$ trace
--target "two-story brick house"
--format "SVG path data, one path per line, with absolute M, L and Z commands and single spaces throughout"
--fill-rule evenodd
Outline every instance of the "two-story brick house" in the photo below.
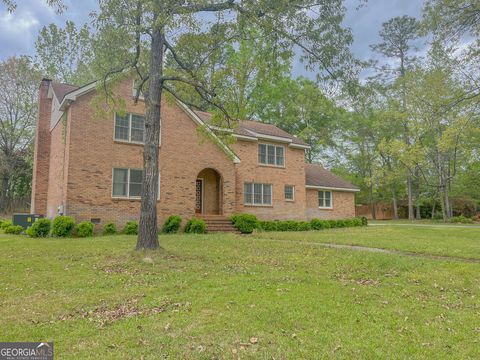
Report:
M 172 214 L 177 214 L 186 219 L 194 216 L 211 215 L 227 216 L 242 212 L 251 213 L 262 219 L 348 218 L 355 215 L 354 194 L 358 189 L 318 165 L 304 163 L 304 153 L 308 145 L 273 125 L 252 121 L 242 121 L 232 130 L 209 127 L 210 114 L 193 110 L 179 102 L 162 101 L 159 170 L 159 193 L 157 205 L 159 223 Z M 115 87 L 115 92 L 126 100 L 126 115 L 113 113 L 102 119 L 94 117 L 94 109 L 91 103 L 96 93 L 95 83 L 78 88 L 70 85 L 56 83 L 46 79 L 40 84 L 38 118 L 35 147 L 31 211 L 51 218 L 60 213 L 72 216 L 77 220 L 90 220 L 100 223 L 114 222 L 120 226 L 129 220 L 138 220 L 139 214 L 143 159 L 144 117 L 144 102 L 133 102 L 132 83 L 125 82 Z M 217 131 L 230 131 L 236 142 L 225 145 Z

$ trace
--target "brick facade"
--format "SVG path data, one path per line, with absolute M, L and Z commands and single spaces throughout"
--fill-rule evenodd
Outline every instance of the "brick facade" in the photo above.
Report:
M 312 189 L 306 189 L 306 217 L 308 221 L 314 218 L 327 219 L 352 218 L 355 217 L 355 195 L 353 192 L 337 191 L 332 191 L 332 201 L 333 209 L 320 209 L 318 206 L 318 190 Z
M 305 189 L 305 173 L 304 150 L 275 142 L 276 146 L 285 145 L 285 167 L 262 166 L 258 164 L 258 142 L 238 140 L 230 146 L 241 161 L 237 164 L 218 144 L 203 135 L 199 130 L 194 116 L 175 103 L 163 100 L 161 116 L 161 140 L 159 161 L 160 175 L 160 192 L 157 204 L 159 225 L 168 215 L 177 214 L 186 219 L 195 216 L 197 178 L 204 178 L 204 214 L 230 215 L 236 212 L 246 212 L 254 214 L 263 219 L 301 219 L 326 216 L 310 198 L 310 190 Z M 102 118 L 95 118 L 92 103 L 95 94 L 95 90 L 77 97 L 65 111 L 62 119 L 50 130 L 51 100 L 46 97 L 47 82 L 41 84 L 41 91 L 35 157 L 32 202 L 32 211 L 52 217 L 56 216 L 58 206 L 63 205 L 66 214 L 74 217 L 77 221 L 99 219 L 101 224 L 113 222 L 120 226 L 130 220 L 139 220 L 140 199 L 120 199 L 112 197 L 112 168 L 143 169 L 143 145 L 114 141 L 114 112 Z M 273 206 L 250 206 L 243 203 L 243 186 L 246 181 L 273 184 Z M 328 213 L 329 218 L 354 216 L 354 193 L 334 194 L 334 209 Z M 132 88 L 130 81 L 117 86 L 115 92 L 126 100 L 126 113 L 144 114 L 144 104 L 140 100 L 136 105 L 132 100 Z M 294 201 L 284 200 L 284 185 L 292 185 L 295 189 Z

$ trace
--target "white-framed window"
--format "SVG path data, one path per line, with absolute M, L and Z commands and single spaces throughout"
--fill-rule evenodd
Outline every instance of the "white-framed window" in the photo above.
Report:
M 294 195 L 295 189 L 293 185 L 285 185 L 284 190 L 284 194 L 285 200 L 290 201 L 294 201 Z
M 114 168 L 113 170 L 112 193 L 112 197 L 129 198 L 141 198 L 142 182 L 143 170 L 124 168 Z
M 258 144 L 258 159 L 259 163 L 263 165 L 267 165 L 283 167 L 285 163 L 284 155 L 285 151 L 283 146 L 278 146 L 267 144 Z
M 244 183 L 244 204 L 249 205 L 272 205 L 272 184 L 252 183 Z
M 115 124 L 114 139 L 118 141 L 122 141 L 136 143 L 144 143 L 144 135 L 145 119 L 143 115 L 133 114 L 128 113 L 123 116 L 117 113 L 115 115 Z
M 333 207 L 332 192 L 330 191 L 325 190 L 322 190 L 318 191 L 318 200 L 319 208 L 323 208 L 332 209 Z

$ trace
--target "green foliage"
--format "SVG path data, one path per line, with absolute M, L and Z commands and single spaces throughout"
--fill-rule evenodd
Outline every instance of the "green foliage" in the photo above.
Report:
M 258 228 L 263 231 L 298 231 L 319 230 L 332 228 L 353 227 L 366 225 L 366 217 L 364 221 L 363 218 L 353 218 L 351 219 L 325 220 L 321 219 L 313 219 L 309 222 L 303 221 L 294 221 L 290 220 L 284 221 L 258 221 Z
M 361 224 L 362 226 L 366 226 L 368 225 L 368 221 L 367 217 L 363 216 L 359 218 L 361 220 Z
M 73 218 L 68 216 L 58 216 L 53 220 L 52 225 L 52 236 L 59 237 L 65 237 L 70 236 L 75 226 L 75 222 Z
M 103 235 L 113 235 L 117 234 L 117 229 L 115 224 L 113 223 L 106 223 L 103 229 Z
M 131 235 L 137 235 L 138 233 L 138 223 L 134 221 L 128 221 L 125 225 L 123 231 L 124 234 Z
M 67 20 L 63 28 L 53 23 L 43 27 L 40 31 L 35 43 L 36 55 L 36 60 L 39 64 L 45 76 L 59 81 L 82 86 L 92 81 L 93 77 L 90 67 L 93 60 L 92 40 L 89 28 L 87 24 L 77 28 L 74 22 Z
M 259 221 L 258 223 L 258 227 L 260 230 L 267 231 L 277 231 L 277 221 Z
M 460 216 L 451 217 L 450 222 L 455 223 L 459 223 L 470 224 L 474 222 L 472 218 L 468 218 L 463 216 L 464 215 L 460 215 Z
M 331 227 L 330 223 L 328 220 L 316 219 L 312 219 L 310 223 L 311 223 L 311 226 L 312 230 L 318 230 L 327 229 Z
M 94 224 L 89 221 L 83 221 L 76 225 L 75 230 L 75 235 L 79 237 L 88 237 L 93 236 L 94 226 Z
M 184 230 L 187 233 L 193 233 L 202 234 L 206 233 L 206 225 L 204 220 L 196 218 L 191 218 L 187 223 Z
M 256 217 L 257 216 L 255 216 L 251 214 L 235 214 L 230 218 L 235 227 L 242 233 L 244 233 L 248 234 L 252 233 L 255 228 L 257 228 L 258 221 Z
M 6 228 L 12 225 L 13 225 L 11 220 L 9 219 L 5 219 L 7 220 L 3 220 L 0 226 L 0 230 L 1 229 L 5 231 Z
M 182 221 L 181 217 L 177 215 L 172 215 L 167 218 L 162 228 L 162 233 L 177 233 L 179 230 L 181 225 L 181 221 Z
M 39 237 L 47 237 L 50 233 L 51 226 L 51 222 L 50 219 L 46 218 L 41 218 L 37 220 L 28 228 L 27 227 L 26 233 L 28 236 L 36 238 Z
M 4 228 L 5 235 L 6 234 L 11 234 L 18 235 L 22 233 L 24 229 L 19 225 L 10 225 Z

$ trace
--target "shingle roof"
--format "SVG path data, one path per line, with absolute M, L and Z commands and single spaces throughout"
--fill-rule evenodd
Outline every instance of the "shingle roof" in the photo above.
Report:
M 79 87 L 73 85 L 61 83 L 52 82 L 51 84 L 53 92 L 54 92 L 59 102 L 63 102 L 62 101 L 65 95 L 79 88 Z
M 347 181 L 325 169 L 321 165 L 317 164 L 305 164 L 306 186 L 315 186 L 333 188 L 339 188 L 351 190 L 358 190 L 358 188 Z
M 272 124 L 263 123 L 258 121 L 244 120 L 240 120 L 237 126 L 234 127 L 234 133 L 238 135 L 242 135 L 246 136 L 255 137 L 255 133 L 264 135 L 280 137 L 285 138 L 291 140 L 293 144 L 308 146 L 308 144 L 296 137 L 292 135 Z M 212 117 L 212 114 L 207 112 L 195 110 L 194 111 L 200 119 L 208 124 Z

